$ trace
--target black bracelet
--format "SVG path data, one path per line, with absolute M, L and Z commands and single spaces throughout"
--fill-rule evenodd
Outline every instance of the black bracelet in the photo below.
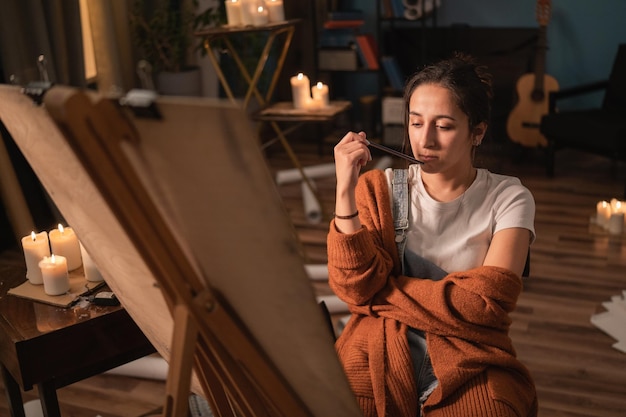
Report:
M 333 214 L 335 218 L 341 219 L 344 220 L 348 220 L 357 217 L 359 213 L 358 210 L 352 214 L 345 216 L 338 215 L 335 213 Z

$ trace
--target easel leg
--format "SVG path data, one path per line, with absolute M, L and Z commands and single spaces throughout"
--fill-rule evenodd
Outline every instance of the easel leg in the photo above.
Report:
M 187 417 L 189 409 L 188 398 L 190 394 L 193 361 L 198 333 L 197 327 L 194 321 L 192 320 L 188 310 L 184 305 L 177 304 L 174 309 L 174 328 L 172 342 L 172 348 L 170 357 L 168 378 L 166 384 L 166 398 L 164 408 L 164 417 Z

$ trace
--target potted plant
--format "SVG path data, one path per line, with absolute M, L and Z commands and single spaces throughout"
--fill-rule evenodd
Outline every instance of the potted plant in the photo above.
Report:
M 198 13 L 198 0 L 134 0 L 130 14 L 130 21 L 133 37 L 142 58 L 152 66 L 152 71 L 156 74 L 157 88 L 161 94 L 192 95 L 199 95 L 201 90 L 199 68 L 190 62 L 189 57 L 195 43 L 193 32 L 201 27 L 218 24 L 224 20 L 223 6 L 217 5 L 206 8 L 203 12 Z

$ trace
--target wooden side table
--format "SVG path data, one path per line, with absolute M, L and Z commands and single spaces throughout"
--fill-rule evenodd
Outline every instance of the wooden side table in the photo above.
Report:
M 122 306 L 98 306 L 91 304 L 84 308 L 62 308 L 6 294 L 8 290 L 24 282 L 26 269 L 16 261 L 21 254 L 11 255 L 11 262 L 4 262 L 0 257 L 0 339 L 0 368 L 6 389 L 12 417 L 25 417 L 21 390 L 28 391 L 37 386 L 45 417 L 60 417 L 60 413 L 56 390 L 155 352 L 154 348 Z
M 252 115 L 253 120 L 270 123 L 277 136 L 266 143 L 262 146 L 269 146 L 278 139 L 287 153 L 295 167 L 299 170 L 301 176 L 309 188 L 320 204 L 319 197 L 309 178 L 307 177 L 299 160 L 289 143 L 286 136 L 290 133 L 308 123 L 327 123 L 335 120 L 350 109 L 352 105 L 350 101 L 331 101 L 327 107 L 319 109 L 294 109 L 292 102 L 278 102 L 264 108 Z M 279 123 L 291 126 L 287 129 L 283 128 Z
M 241 74 L 248 84 L 248 89 L 243 100 L 243 108 L 248 109 L 252 95 L 256 97 L 261 107 L 265 106 L 270 100 L 275 88 L 294 34 L 296 25 L 301 19 L 294 19 L 281 22 L 273 23 L 261 26 L 232 27 L 224 26 L 202 30 L 195 33 L 195 36 L 202 38 L 204 47 L 212 63 L 221 84 L 228 98 L 235 103 L 236 99 L 216 57 L 217 50 L 223 45 L 234 60 Z M 268 35 L 264 46 L 260 54 L 252 77 L 244 64 L 237 50 L 233 45 L 230 38 L 235 35 L 245 34 L 246 33 L 264 33 Z M 274 44 L 278 45 L 278 55 L 275 68 L 267 90 L 263 95 L 258 88 L 258 84 Z

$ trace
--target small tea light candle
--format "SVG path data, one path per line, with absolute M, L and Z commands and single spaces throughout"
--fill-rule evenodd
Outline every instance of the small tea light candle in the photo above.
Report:
M 253 16 L 253 22 L 255 26 L 262 26 L 268 24 L 269 20 L 268 11 L 262 6 L 257 7 L 257 11 Z
M 242 16 L 242 6 L 240 0 L 226 0 L 225 3 L 226 8 L 227 20 L 228 25 L 234 27 L 243 25 Z
M 84 268 L 84 274 L 87 281 L 94 282 L 98 282 L 103 281 L 103 277 L 100 272 L 97 266 L 94 262 L 91 257 L 82 244 L 80 244 L 80 248 L 81 252 L 83 268 Z
M 67 266 L 69 271 L 79 268 L 82 264 L 79 240 L 71 227 L 63 227 L 60 223 L 57 229 L 51 230 L 49 233 L 50 244 L 52 253 L 65 257 L 67 261 Z
M 268 11 L 269 19 L 269 23 L 277 22 L 281 22 L 285 20 L 283 4 L 283 0 L 266 0 L 265 5 Z
M 312 93 L 312 99 L 318 103 L 317 107 L 329 107 L 329 87 L 321 82 L 319 82 L 311 89 Z
M 37 234 L 33 231 L 30 236 L 26 236 L 21 239 L 27 270 L 26 276 L 29 282 L 32 284 L 38 285 L 43 284 L 43 280 L 40 268 L 39 267 L 39 262 L 45 257 L 50 256 L 50 249 L 47 232 L 41 232 Z
M 295 76 L 291 77 L 290 81 L 291 83 L 293 104 L 295 109 L 306 109 L 311 101 L 310 88 L 310 81 L 308 77 L 302 73 L 300 73 Z
M 49 295 L 60 295 L 66 293 L 70 288 L 67 264 L 67 261 L 65 257 L 52 254 L 50 257 L 44 257 L 39 263 L 43 279 L 44 292 Z

